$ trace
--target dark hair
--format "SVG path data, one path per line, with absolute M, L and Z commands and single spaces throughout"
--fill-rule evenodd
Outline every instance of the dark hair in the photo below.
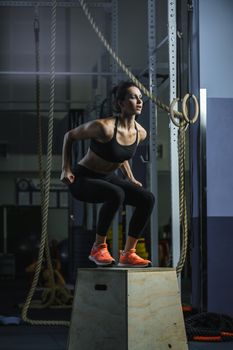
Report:
M 131 81 L 122 81 L 116 86 L 112 89 L 112 92 L 114 99 L 113 107 L 115 111 L 119 113 L 121 110 L 119 104 L 119 102 L 124 100 L 126 96 L 128 91 L 126 90 L 131 87 L 137 87 L 137 85 Z

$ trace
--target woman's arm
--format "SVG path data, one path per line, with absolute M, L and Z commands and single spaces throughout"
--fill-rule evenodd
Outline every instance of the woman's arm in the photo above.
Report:
M 69 131 L 65 133 L 63 141 L 62 156 L 62 171 L 60 179 L 65 183 L 69 184 L 74 182 L 74 175 L 71 168 L 72 162 L 71 156 L 72 154 L 72 143 L 76 140 L 81 140 L 93 138 L 102 138 L 105 133 L 104 125 L 99 120 L 95 120 L 81 125 L 80 126 Z
M 147 136 L 147 132 L 140 124 L 136 122 L 137 127 L 139 135 L 139 138 L 138 143 L 140 143 L 144 141 L 145 140 Z
M 70 136 L 70 132 L 68 131 L 65 135 L 63 140 L 62 157 L 62 171 L 61 175 L 60 180 L 65 183 L 73 183 L 74 181 L 74 176 L 71 169 L 71 163 L 72 145 L 73 141 L 71 137 Z
M 130 165 L 128 161 L 124 161 L 120 166 L 121 171 L 122 171 L 125 176 L 126 177 L 132 182 L 138 186 L 142 186 L 142 184 L 134 178 Z

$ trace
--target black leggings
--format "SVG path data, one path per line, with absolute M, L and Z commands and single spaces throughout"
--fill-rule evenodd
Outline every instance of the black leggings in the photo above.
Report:
M 106 236 L 107 232 L 116 213 L 122 204 L 131 205 L 135 208 L 129 224 L 129 230 L 128 235 L 137 238 L 141 235 L 144 228 L 148 222 L 154 205 L 154 198 L 153 194 L 145 189 L 134 184 L 128 180 L 119 177 L 113 173 L 106 175 L 94 172 L 78 164 L 78 169 L 74 172 L 75 176 L 75 181 L 69 186 L 71 194 L 78 200 L 85 202 L 96 203 L 103 203 L 99 213 L 99 216 L 97 226 L 97 235 Z

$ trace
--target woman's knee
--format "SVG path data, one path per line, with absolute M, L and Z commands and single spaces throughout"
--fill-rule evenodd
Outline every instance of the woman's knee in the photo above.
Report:
M 118 206 L 122 205 L 125 199 L 125 195 L 124 191 L 120 188 L 116 188 L 118 189 L 114 189 L 114 191 L 112 191 L 111 196 L 111 202 L 113 202 Z
M 148 208 L 146 209 L 150 209 L 152 210 L 154 206 L 155 202 L 155 197 L 152 192 L 147 191 L 145 194 L 144 201 L 144 205 Z

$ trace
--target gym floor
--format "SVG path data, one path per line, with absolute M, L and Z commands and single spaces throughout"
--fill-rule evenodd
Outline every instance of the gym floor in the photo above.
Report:
M 22 325 L 20 326 L 5 326 L 0 328 L 0 340 L 1 338 L 0 349 L 4 350 L 66 350 L 67 348 L 68 328 L 62 327 L 48 327 L 40 326 L 42 327 L 34 326 L 33 327 Z M 189 350 L 233 350 L 233 342 L 213 343 L 189 342 L 188 347 Z
M 57 326 L 31 326 L 21 322 L 19 325 L 2 325 L 0 328 L 0 350 L 66 350 L 69 330 L 67 327 Z M 25 287 L 25 281 L 19 280 L 1 280 L 0 297 L 1 303 L 0 312 L 0 316 L 10 317 L 11 316 L 20 317 L 20 312 L 19 305 L 24 302 L 28 291 Z M 62 309 L 36 310 L 34 309 L 29 312 L 29 318 L 34 319 L 38 319 L 69 320 L 71 315 L 71 309 Z M 192 342 L 188 342 L 188 350 L 233 350 L 233 342 L 210 343 Z

